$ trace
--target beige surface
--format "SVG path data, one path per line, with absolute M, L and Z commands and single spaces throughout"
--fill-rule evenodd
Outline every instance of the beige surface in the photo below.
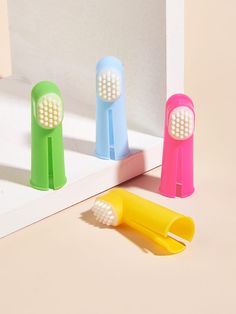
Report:
M 0 78 L 2 78 L 10 75 L 11 71 L 10 48 L 9 37 L 8 23 L 7 8 L 7 0 L 0 0 Z
M 209 166 L 210 170 L 215 172 L 215 167 L 218 166 L 218 171 L 223 175 L 227 175 L 235 170 L 236 148 L 234 134 L 235 136 L 235 120 L 236 108 L 235 104 L 236 68 L 236 43 L 235 39 L 236 21 L 236 1 L 232 0 L 200 0 L 196 1 L 192 0 L 186 0 L 186 56 L 185 60 L 186 64 L 186 91 L 195 99 L 198 118 L 196 145 L 198 156 L 198 160 L 203 167 Z
M 186 49 L 186 79 L 187 91 L 196 101 L 197 118 L 196 145 L 196 192 L 191 198 L 170 200 L 154 193 L 158 184 L 159 169 L 125 184 L 133 191 L 189 215 L 193 216 L 196 222 L 197 230 L 194 240 L 184 253 L 174 256 L 161 256 L 153 254 L 153 250 L 147 242 L 125 229 L 119 231 L 103 229 L 94 226 L 92 218 L 88 213 L 80 215 L 91 207 L 93 200 L 89 200 L 0 241 L 0 312 L 6 314 L 107 314 L 156 314 L 160 313 L 207 314 L 235 313 L 236 304 L 235 299 L 236 238 L 235 169 L 234 162 L 235 158 L 234 119 L 236 113 L 233 95 L 235 78 L 235 62 L 236 48 L 234 42 L 236 2 L 232 1 L 186 1 L 187 8 L 186 13 L 187 44 Z M 142 248 L 151 249 L 147 255 Z
M 160 313 L 209 314 L 235 313 L 235 247 L 236 241 L 235 222 L 235 211 L 232 188 L 228 191 L 224 190 L 221 179 L 217 177 L 217 169 L 214 177 L 200 174 L 196 180 L 197 191 L 191 198 L 170 200 L 154 193 L 158 184 L 158 169 L 126 184 L 131 190 L 195 218 L 197 230 L 194 240 L 182 254 L 171 256 L 159 256 L 157 248 L 153 248 L 149 243 L 127 229 L 116 230 L 100 228 L 94 225 L 93 217 L 87 212 L 93 204 L 92 199 L 36 224 L 0 241 L 0 305 L 1 313 L 8 314 L 81 314 L 156 314 Z M 152 252 L 145 253 L 146 249 Z

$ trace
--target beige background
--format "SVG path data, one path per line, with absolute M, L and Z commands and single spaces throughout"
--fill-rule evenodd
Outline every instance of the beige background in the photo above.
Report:
M 234 95 L 236 88 L 236 44 L 235 40 L 236 30 L 236 2 L 233 0 L 200 0 L 196 1 L 192 0 L 186 0 L 186 55 L 185 59 L 186 69 L 186 92 L 190 94 L 195 100 L 198 117 L 196 144 L 198 159 L 202 166 L 208 168 L 208 171 L 213 170 L 218 166 L 218 172 L 228 177 L 229 173 L 235 172 L 236 142 L 234 138 L 235 133 L 235 125 L 236 103 Z
M 2 78 L 10 75 L 11 71 L 10 48 L 9 41 L 8 21 L 7 8 L 7 0 L 0 0 L 0 78 Z
M 125 228 L 114 230 L 101 229 L 94 226 L 92 217 L 86 212 L 92 206 L 93 198 L 76 206 L 0 241 L 0 312 L 6 314 L 66 314 L 102 314 L 106 313 L 143 314 L 173 313 L 196 314 L 233 314 L 236 310 L 236 291 L 235 287 L 236 277 L 236 245 L 235 158 L 234 120 L 236 115 L 234 94 L 236 45 L 235 40 L 236 18 L 236 1 L 191 0 L 186 2 L 186 92 L 190 94 L 196 103 L 197 118 L 196 141 L 196 192 L 192 197 L 182 200 L 169 200 L 155 193 L 160 173 L 159 169 L 129 182 L 125 186 L 135 192 L 194 217 L 197 228 L 194 240 L 184 253 L 174 256 L 160 256 L 157 249 Z

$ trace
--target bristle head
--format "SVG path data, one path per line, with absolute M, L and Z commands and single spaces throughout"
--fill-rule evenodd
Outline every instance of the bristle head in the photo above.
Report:
M 185 140 L 192 136 L 192 135 L 194 131 L 194 116 L 193 112 L 190 108 L 182 106 L 183 107 L 178 107 L 176 108 L 170 113 L 168 130 L 171 137 L 172 137 L 177 140 Z
M 99 96 L 103 101 L 108 102 L 113 102 L 117 100 L 120 97 L 121 93 L 121 78 L 119 74 L 117 71 L 111 70 L 107 70 L 102 72 L 97 76 L 97 92 Z
M 40 126 L 47 129 L 51 129 L 55 128 L 62 122 L 63 116 L 63 107 L 61 98 L 55 94 L 47 94 L 39 99 L 39 100 L 36 107 L 36 117 L 38 122 Z
M 118 218 L 115 210 L 110 203 L 104 201 L 100 199 L 97 199 L 94 204 L 92 211 L 97 221 L 108 226 L 116 226 L 118 223 Z

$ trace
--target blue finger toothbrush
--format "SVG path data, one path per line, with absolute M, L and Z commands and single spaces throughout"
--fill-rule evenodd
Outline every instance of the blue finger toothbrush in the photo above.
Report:
M 96 156 L 103 159 L 119 160 L 124 158 L 129 154 L 129 150 L 125 106 L 124 83 L 124 67 L 120 60 L 114 57 L 109 56 L 103 58 L 97 63 L 96 72 L 97 72 L 96 77 Z

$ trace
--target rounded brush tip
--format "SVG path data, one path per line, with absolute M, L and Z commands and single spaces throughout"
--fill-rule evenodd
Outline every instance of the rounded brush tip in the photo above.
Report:
M 97 199 L 94 204 L 92 211 L 97 221 L 108 226 L 116 226 L 118 221 L 117 216 L 114 209 L 113 209 L 112 205 L 102 200 Z

